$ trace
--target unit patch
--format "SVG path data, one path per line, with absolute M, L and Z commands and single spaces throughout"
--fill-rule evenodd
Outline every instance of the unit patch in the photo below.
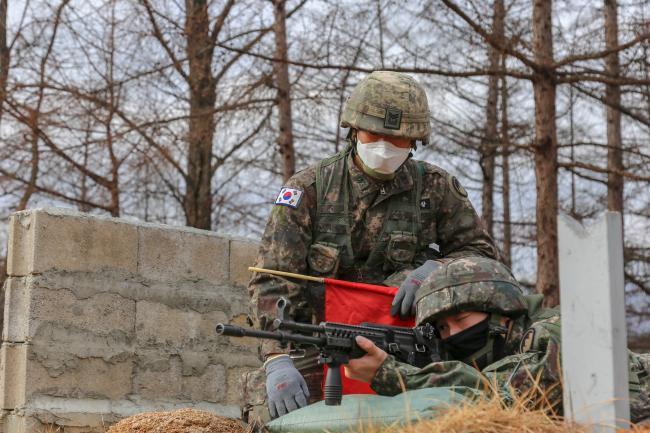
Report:
M 464 187 L 463 187 L 455 176 L 453 176 L 452 179 L 452 184 L 457 193 L 463 197 L 467 197 L 469 195 L 468 194 Z
M 291 188 L 283 186 L 275 202 L 276 205 L 280 205 L 287 206 L 293 208 L 297 208 L 300 202 L 303 195 L 303 191 L 299 189 Z
M 388 107 L 385 111 L 384 123 L 384 127 L 388 129 L 399 130 L 401 125 L 402 110 L 394 107 Z
M 520 353 L 525 353 L 531 351 L 534 342 L 535 336 L 535 331 L 533 328 L 529 328 L 523 336 L 521 341 L 520 343 L 520 347 L 519 349 Z

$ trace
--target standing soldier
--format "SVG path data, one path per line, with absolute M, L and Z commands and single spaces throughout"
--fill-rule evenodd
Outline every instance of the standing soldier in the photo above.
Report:
M 497 252 L 458 179 L 436 166 L 410 158 L 417 144 L 426 145 L 431 131 L 430 116 L 426 95 L 422 86 L 407 74 L 379 71 L 367 76 L 356 86 L 346 104 L 340 126 L 349 128 L 347 149 L 294 175 L 282 188 L 275 201 L 264 234 L 256 263 L 258 267 L 374 284 L 401 287 L 392 304 L 391 314 L 403 316 L 413 315 L 415 293 L 422 280 L 438 266 L 435 258 L 477 255 L 495 258 Z M 249 374 L 246 380 L 244 419 L 265 414 L 258 409 L 267 403 L 272 416 L 278 416 L 319 399 L 323 368 L 316 364 L 317 352 L 309 352 L 294 363 L 286 351 L 273 340 L 262 343 L 266 379 L 262 373 Z M 276 302 L 281 295 L 291 300 L 292 309 L 289 313 L 296 321 L 317 322 L 324 320 L 324 287 L 295 282 L 282 277 L 255 273 L 248 287 L 256 315 L 257 326 L 267 330 L 273 320 Z

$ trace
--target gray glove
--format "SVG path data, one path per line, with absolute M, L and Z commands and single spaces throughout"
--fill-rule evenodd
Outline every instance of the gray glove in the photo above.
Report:
M 269 412 L 272 418 L 276 418 L 304 406 L 308 404 L 309 393 L 307 385 L 303 377 L 295 367 L 289 355 L 281 355 L 268 360 L 264 365 L 266 376 L 266 388 Z
M 402 283 L 391 305 L 390 315 L 396 317 L 398 313 L 403 321 L 407 316 L 415 316 L 415 296 L 417 291 L 424 280 L 429 275 L 440 266 L 440 263 L 432 260 L 427 260 L 425 263 L 411 272 Z

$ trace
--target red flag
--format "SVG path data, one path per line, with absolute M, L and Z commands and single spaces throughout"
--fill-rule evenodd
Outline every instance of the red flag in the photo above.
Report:
M 390 316 L 390 307 L 398 288 L 345 281 L 325 278 L 325 320 L 329 322 L 335 322 L 355 325 L 364 322 L 411 327 L 415 326 L 414 318 L 403 320 Z M 343 394 L 375 394 L 367 383 L 346 378 L 342 371 Z

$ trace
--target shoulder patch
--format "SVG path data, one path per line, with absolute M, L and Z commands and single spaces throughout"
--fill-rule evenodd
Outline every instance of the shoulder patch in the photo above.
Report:
M 281 189 L 279 194 L 274 203 L 277 205 L 287 206 L 296 209 L 300 203 L 301 200 L 304 193 L 303 190 L 284 186 Z
M 453 188 L 462 196 L 467 198 L 468 194 L 464 187 L 461 185 L 456 176 L 452 176 L 452 180 L 451 180 Z
M 529 328 L 525 333 L 522 338 L 520 344 L 519 351 L 520 353 L 524 353 L 528 352 L 532 349 L 535 338 L 535 329 L 531 328 Z

